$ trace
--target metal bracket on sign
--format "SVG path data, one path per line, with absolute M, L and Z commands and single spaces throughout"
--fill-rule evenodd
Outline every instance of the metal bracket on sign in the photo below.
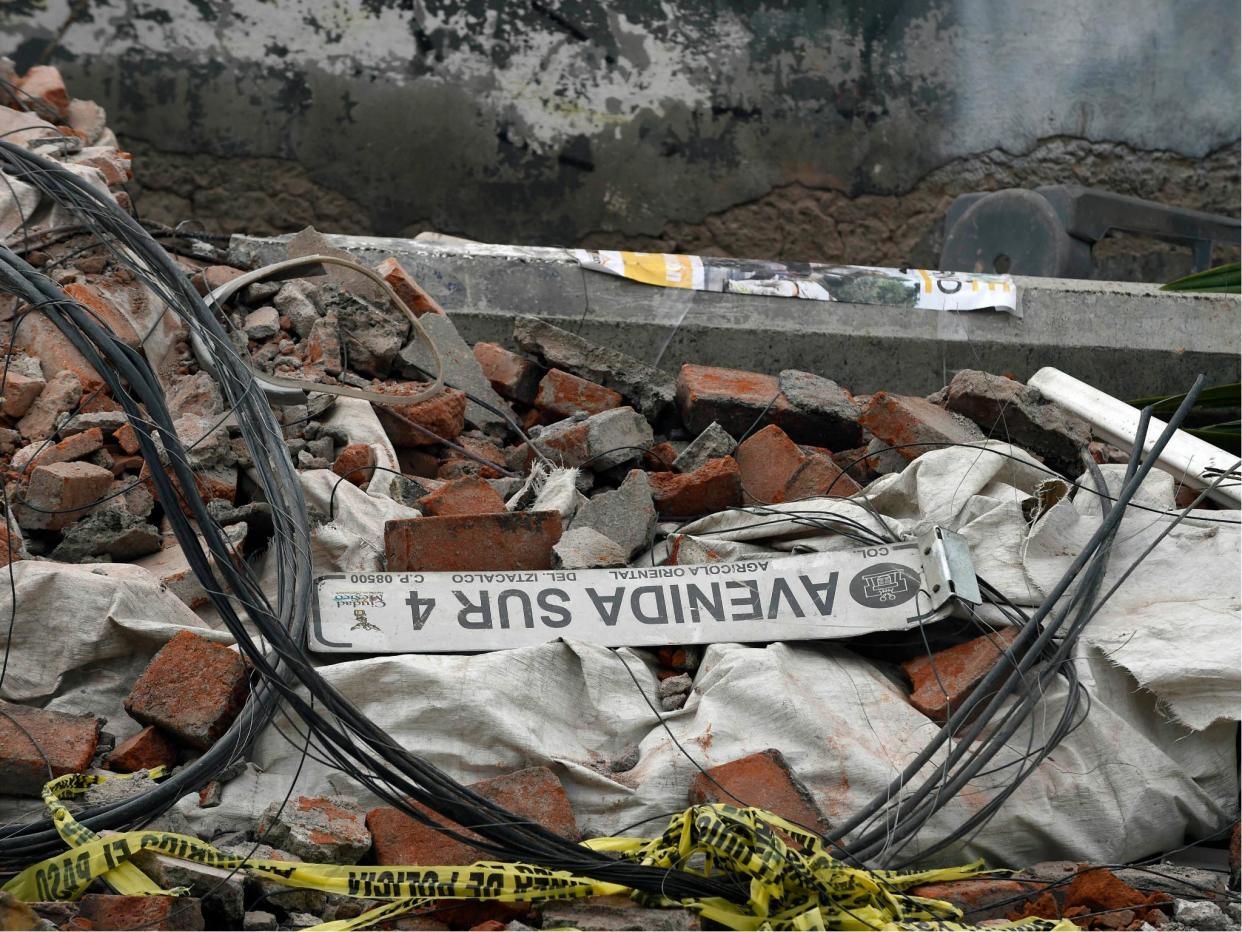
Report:
M 919 536 L 919 547 L 924 579 L 930 592 L 933 609 L 938 609 L 952 598 L 972 604 L 982 604 L 982 599 L 968 544 L 963 536 L 940 526 L 936 526 Z

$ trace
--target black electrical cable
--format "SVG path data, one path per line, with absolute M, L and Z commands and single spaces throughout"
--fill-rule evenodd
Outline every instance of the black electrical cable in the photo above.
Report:
M 472 842 L 502 857 L 528 861 L 679 898 L 720 896 L 744 901 L 749 893 L 744 879 L 722 876 L 709 878 L 618 861 L 583 848 L 543 828 L 512 816 L 394 742 L 319 675 L 301 649 L 301 628 L 307 620 L 310 594 L 309 531 L 300 489 L 275 419 L 254 388 L 253 376 L 229 345 L 222 327 L 151 237 L 128 216 L 52 162 L 0 141 L 0 169 L 35 185 L 45 194 L 100 227 L 101 239 L 116 241 L 119 260 L 157 280 L 157 293 L 218 351 L 216 361 L 224 398 L 238 407 L 238 420 L 272 508 L 278 541 L 286 544 L 287 565 L 278 562 L 276 609 L 270 605 L 254 578 L 219 557 L 213 570 L 178 502 L 174 480 L 157 467 L 159 452 L 145 418 L 134 416 L 132 422 L 144 457 L 153 465 L 152 478 L 188 559 L 207 589 L 239 647 L 258 673 L 255 694 L 270 700 L 278 695 L 305 721 L 330 759 L 382 799 L 452 837 L 463 837 L 424 815 L 411 801 L 423 804 L 484 838 Z M 164 446 L 185 506 L 199 524 L 209 551 L 221 558 L 227 553 L 222 537 L 206 511 L 163 402 L 160 387 L 140 356 L 103 330 L 43 276 L 10 251 L 2 251 L 4 284 L 49 300 L 47 314 L 106 379 L 124 406 L 127 389 L 144 402 Z M 0 845 L 0 857 L 28 857 L 59 848 L 55 833 L 33 827 Z M 91 825 L 150 813 L 154 798 L 170 781 L 140 798 L 84 815 L 82 822 Z M 256 644 L 214 575 L 223 576 L 269 648 Z M 300 683 L 325 711 L 314 708 L 291 684 Z M 219 760 L 221 741 L 201 759 Z

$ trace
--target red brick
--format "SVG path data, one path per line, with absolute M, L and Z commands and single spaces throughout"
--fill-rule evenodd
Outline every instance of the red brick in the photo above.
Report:
M 467 865 L 478 860 L 489 860 L 494 857 L 485 851 L 448 837 L 394 808 L 382 807 L 368 812 L 366 823 L 373 836 L 375 862 L 380 865 Z M 561 836 L 577 842 L 579 833 L 572 807 L 562 785 L 553 772 L 545 767 L 533 767 L 470 785 L 470 789 L 519 817 L 536 822 Z M 477 837 L 474 833 L 437 815 L 436 820 L 469 837 Z M 434 814 L 420 806 L 426 814 Z
M 924 655 L 905 662 L 903 666 L 914 687 L 910 697 L 911 704 L 930 718 L 942 723 L 961 705 L 1002 656 L 1002 651 L 1012 643 L 1018 633 L 1017 628 L 1005 628 L 995 633 L 979 637 L 928 656 Z
M 671 443 L 666 441 L 657 444 L 652 447 L 644 454 L 643 465 L 647 470 L 660 472 L 671 471 L 673 462 L 677 459 L 678 451 Z
M 342 368 L 342 354 L 338 328 L 336 323 L 327 318 L 320 318 L 314 322 L 306 341 L 305 364 L 308 369 L 320 370 L 329 375 L 338 375 Z
M 697 436 L 715 420 L 734 438 L 742 437 L 758 424 L 777 424 L 798 442 L 820 443 L 835 430 L 841 429 L 822 415 L 796 408 L 782 391 L 777 377 L 747 371 L 705 366 L 686 365 L 680 370 L 677 383 L 676 402 L 685 426 Z
M 376 454 L 374 449 L 370 444 L 356 443 L 347 446 L 339 453 L 332 467 L 332 471 L 357 486 L 364 487 L 375 474 Z
M 47 65 L 33 65 L 19 81 L 18 85 L 23 94 L 18 96 L 24 100 L 27 95 L 42 101 L 52 107 L 60 117 L 67 116 L 71 101 L 60 72 L 56 67 Z
M 237 652 L 189 631 L 182 631 L 172 638 L 156 655 L 135 683 L 124 703 L 126 712 L 139 723 L 157 726 L 195 749 L 206 750 L 221 736 L 240 711 L 248 693 L 248 678 L 245 664 Z
M 509 927 L 504 923 L 494 919 L 490 919 L 471 927 L 470 932 L 503 932 Z
M 787 501 L 787 489 L 794 475 L 803 467 L 807 458 L 795 443 L 777 426 L 771 425 L 756 432 L 739 445 L 734 454 L 739 467 L 744 494 L 746 501 L 767 504 Z
M 677 382 L 676 403 L 686 426 L 695 436 L 717 420 L 723 428 L 735 437 L 741 436 L 767 407 L 775 407 L 773 400 L 781 395 L 778 378 L 771 376 L 740 370 L 687 364 L 680 369 Z
M 127 423 L 113 432 L 112 436 L 122 448 L 126 454 L 134 455 L 139 453 L 140 447 L 137 437 L 136 432 L 131 424 Z
M 1040 893 L 1047 885 L 1041 882 L 1012 880 L 996 878 L 982 878 L 921 885 L 908 891 L 913 895 L 947 902 L 961 909 L 967 922 L 972 924 L 988 920 L 1005 918 L 1015 907 L 1016 898 Z
M 5 793 L 37 797 L 48 780 L 49 764 L 54 776 L 82 772 L 88 769 L 98 744 L 101 721 L 91 716 L 79 716 L 8 703 L 0 703 L 0 747 L 0 784 Z M 39 744 L 37 748 L 31 741 L 31 737 Z
M 1158 908 L 1171 906 L 1172 898 L 1161 892 L 1145 893 L 1129 885 L 1107 868 L 1087 869 L 1090 865 L 1080 864 L 1078 874 L 1065 886 L 1048 889 L 1037 897 L 1010 906 L 1008 917 L 1015 918 L 1038 917 L 1074 920 L 1078 918 L 1092 917 L 1086 924 L 1078 923 L 1083 928 L 1117 929 L 1138 928 L 1144 921 L 1163 926 L 1166 913 Z
M 447 388 L 428 400 L 411 405 L 374 405 L 375 411 L 395 446 L 425 446 L 438 444 L 445 440 L 452 440 L 461 434 L 465 425 L 466 398 L 463 392 Z M 374 389 L 384 394 L 401 395 L 414 395 L 428 387 L 425 383 L 409 382 L 388 384 Z
M 24 559 L 20 551 L 21 543 L 6 525 L 0 524 L 0 567 L 6 566 L 10 563 Z
M 200 902 L 197 898 L 156 895 L 150 896 L 129 896 L 98 894 L 85 894 L 79 901 L 79 918 L 89 919 L 94 930 L 182 930 L 186 932 L 196 932 L 205 928 Z
M 507 471 L 505 454 L 499 447 L 487 440 L 466 435 L 457 438 L 456 443 L 478 459 L 473 459 L 451 449 L 436 470 L 436 477 L 443 479 L 454 479 L 472 476 L 488 479 L 501 478 Z M 480 459 L 495 465 L 485 465 L 479 462 Z
M 390 257 L 384 260 L 376 267 L 378 272 L 416 316 L 421 316 L 426 313 L 445 315 L 444 311 L 440 306 L 416 281 L 400 264 L 397 259 Z
M 424 448 L 398 448 L 397 453 L 399 465 L 402 473 L 408 476 L 435 480 L 441 463 L 434 453 Z
M 93 168 L 102 175 L 106 184 L 110 187 L 121 185 L 133 178 L 132 165 L 132 157 L 130 153 L 110 148 L 96 147 L 94 152 L 75 157 L 72 163 Z
M 201 269 L 191 277 L 191 281 L 199 294 L 203 296 L 229 282 L 234 280 L 244 274 L 241 270 L 226 265 L 212 265 Z
M 418 500 L 417 505 L 428 516 L 447 516 L 478 515 L 505 511 L 505 502 L 486 480 L 475 477 L 467 477 L 450 481 L 426 496 Z
M 66 370 L 77 375 L 84 393 L 89 393 L 105 386 L 102 378 L 50 319 L 41 314 L 31 314 L 23 317 L 13 341 L 14 348 L 38 359 L 45 379 L 49 381 L 59 372 Z
M 29 462 L 28 471 L 38 466 L 48 466 L 58 463 L 70 462 L 81 459 L 101 449 L 103 445 L 103 436 L 101 428 L 91 428 L 73 435 L 54 445 L 36 444 Z M 14 467 L 19 469 L 27 467 L 27 460 L 20 456 L 14 457 Z
M 20 418 L 26 413 L 47 384 L 43 378 L 26 375 L 11 369 L 3 378 L 4 389 L 2 412 L 12 418 Z
M 737 461 L 727 456 L 711 460 L 690 473 L 655 472 L 648 475 L 655 505 L 661 517 L 683 518 L 707 514 L 742 505 L 742 483 Z
M 417 571 L 461 571 L 544 570 L 552 568 L 552 548 L 561 536 L 561 517 L 557 512 L 506 512 L 468 516 L 423 517 L 391 520 L 385 524 L 386 568 L 392 572 Z
M 858 421 L 877 438 L 890 447 L 899 447 L 895 452 L 907 460 L 912 460 L 925 453 L 953 443 L 977 443 L 986 439 L 976 425 L 962 416 L 954 414 L 922 398 L 878 392 L 868 400 Z
M 557 420 L 583 413 L 590 415 L 621 406 L 624 400 L 619 393 L 595 383 L 558 369 L 551 369 L 539 383 L 534 406 Z
M 197 469 L 194 473 L 195 485 L 200 496 L 206 501 L 221 500 L 233 503 L 236 499 L 239 476 L 238 468 L 231 466 L 216 465 Z M 149 464 L 144 461 L 138 476 L 152 496 L 159 501 L 159 493 L 153 479 Z M 180 481 L 170 470 L 167 474 L 179 501 L 183 496 Z
M 721 803 L 759 808 L 773 813 L 791 822 L 817 832 L 827 831 L 829 825 L 809 791 L 794 774 L 781 753 L 773 748 L 710 769 L 696 776 L 690 791 L 690 804 Z
M 30 480 L 25 492 L 24 502 L 31 507 L 21 507 L 19 515 L 21 526 L 42 529 L 62 529 L 87 513 L 110 491 L 113 478 L 110 470 L 86 462 L 71 462 L 37 466 L 31 473 Z
M 108 297 L 96 286 L 80 283 L 72 283 L 64 286 L 64 291 L 77 302 L 91 310 L 116 337 L 132 348 L 137 349 L 141 346 L 141 338 L 126 315 L 120 311 Z
M 862 490 L 856 481 L 841 469 L 830 454 L 808 451 L 806 461 L 791 479 L 786 488 L 784 501 L 790 502 L 817 497 L 845 498 L 856 494 Z
M 530 405 L 534 404 L 537 391 L 545 370 L 536 363 L 495 343 L 479 342 L 474 345 L 473 350 L 476 359 L 496 392 L 506 399 Z
M 147 726 L 130 738 L 118 745 L 108 756 L 105 762 L 108 769 L 122 773 L 128 773 L 160 766 L 173 766 L 176 762 L 178 754 L 176 745 L 170 737 L 153 726 Z

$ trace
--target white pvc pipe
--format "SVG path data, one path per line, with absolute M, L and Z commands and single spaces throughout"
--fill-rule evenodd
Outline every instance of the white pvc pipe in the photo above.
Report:
M 1090 424 L 1097 437 L 1123 449 L 1131 449 L 1135 442 L 1139 424 L 1140 410 L 1052 367 L 1044 367 L 1031 377 L 1028 384 L 1050 400 L 1055 402 Z M 1237 465 L 1238 457 L 1178 429 L 1156 462 L 1158 466 L 1189 487 L 1201 490 L 1210 485 L 1214 477 L 1204 475 L 1209 468 L 1226 472 Z M 1229 508 L 1242 508 L 1242 485 L 1235 480 L 1226 479 L 1210 493 L 1210 497 Z M 1144 451 L 1148 452 L 1167 425 L 1152 416 L 1144 443 Z

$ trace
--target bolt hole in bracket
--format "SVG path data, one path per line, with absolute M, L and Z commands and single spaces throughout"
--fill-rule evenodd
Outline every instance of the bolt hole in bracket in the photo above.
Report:
M 924 579 L 929 588 L 933 610 L 937 610 L 951 599 L 977 605 L 983 603 L 968 544 L 963 536 L 946 528 L 935 526 L 919 536 L 918 541 Z

